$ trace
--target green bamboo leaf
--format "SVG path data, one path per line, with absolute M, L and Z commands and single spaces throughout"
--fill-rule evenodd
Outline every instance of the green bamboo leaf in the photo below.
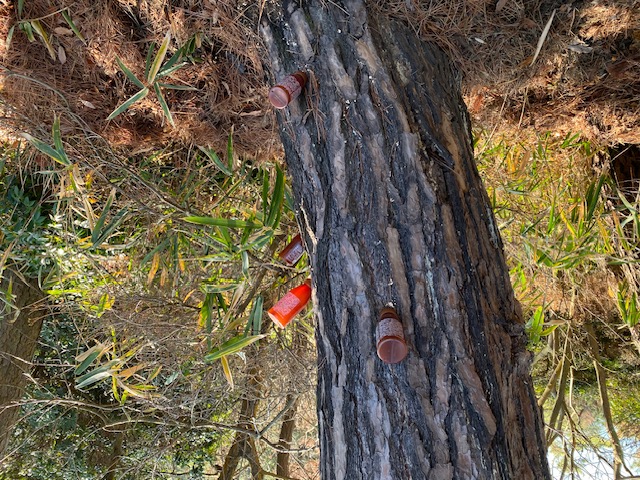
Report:
M 182 219 L 188 222 L 196 224 L 222 227 L 237 228 L 254 228 L 260 226 L 256 223 L 252 222 L 233 219 L 217 218 L 209 217 L 193 216 L 189 216 Z
M 141 80 L 139 80 L 127 66 L 117 57 L 116 56 L 116 61 L 120 68 L 125 74 L 129 79 L 130 81 L 142 89 L 146 88 L 145 87 Z
M 259 250 L 263 247 L 270 242 L 273 237 L 274 233 L 274 229 L 262 229 L 261 232 L 248 241 L 243 242 L 243 248 L 248 249 L 255 250 Z
M 71 29 L 78 38 L 84 43 L 86 43 L 85 39 L 73 21 L 69 13 L 68 9 L 66 9 L 61 12 L 63 17 Z
M 239 352 L 239 351 L 266 336 L 267 335 L 262 334 L 260 335 L 245 336 L 243 335 L 234 337 L 226 342 L 218 348 L 214 350 L 204 357 L 205 362 L 212 362 L 224 356 Z
M 171 38 L 170 32 L 167 32 L 166 36 L 160 46 L 152 64 L 151 65 L 148 73 L 147 80 L 149 83 L 153 83 L 156 77 L 165 58 Z
M 118 364 L 120 360 L 111 360 L 105 364 L 87 373 L 76 379 L 76 387 L 79 389 L 92 385 L 112 375 L 111 371 L 112 367 Z
M 185 65 L 185 62 L 177 63 L 182 56 L 184 51 L 184 47 L 177 50 L 170 58 L 160 69 L 156 77 L 161 77 L 166 76 L 175 71 L 181 67 Z
M 5 41 L 5 48 L 7 52 L 10 48 L 10 46 L 14 33 L 15 29 L 15 25 L 14 25 L 9 29 L 7 37 Z
M 175 126 L 172 115 L 170 111 L 166 101 L 158 84 L 156 82 L 154 85 L 154 90 L 159 101 L 163 111 L 171 126 Z
M 19 24 L 19 28 L 24 31 L 27 36 L 27 37 L 30 42 L 34 42 L 35 38 L 33 33 L 33 29 L 30 23 L 28 22 L 22 22 Z
M 265 169 L 263 172 L 262 199 L 263 219 L 266 219 L 268 215 L 268 211 L 269 201 L 268 202 L 270 186 L 269 172 Z
M 26 133 L 22 133 L 21 136 L 31 143 L 32 145 L 43 153 L 59 163 L 66 166 L 70 166 L 71 163 L 64 152 L 60 153 L 49 145 L 42 141 Z
M 235 290 L 238 285 L 236 284 L 226 284 L 220 285 L 206 284 L 202 284 L 201 288 L 204 293 L 211 294 L 217 294 L 229 291 Z
M 242 271 L 245 278 L 249 278 L 249 256 L 247 251 L 243 250 L 241 253 L 242 263 Z
M 540 334 L 541 337 L 544 337 L 549 335 L 560 325 L 556 324 L 555 324 L 543 330 Z
M 107 117 L 107 121 L 111 120 L 116 117 L 122 113 L 134 104 L 147 96 L 150 90 L 146 87 L 131 97 L 126 101 L 118 107 Z
M 24 1 L 26 0 L 18 0 L 17 4 L 17 8 L 18 16 L 20 19 L 22 16 L 24 5 Z
M 71 164 L 67 156 L 63 146 L 61 137 L 60 128 L 60 118 L 55 115 L 52 130 L 52 135 L 54 142 L 55 148 L 57 152 L 60 156 L 64 164 L 69 165 Z
M 96 223 L 91 236 L 92 243 L 95 245 L 100 235 L 109 212 L 112 204 L 115 198 L 116 193 L 116 189 L 114 187 L 110 193 L 105 203 L 104 207 L 100 216 Z
M 185 91 L 197 91 L 198 89 L 194 87 L 185 85 L 179 85 L 163 83 L 158 82 L 157 84 L 161 87 L 171 89 Z
M 285 183 L 284 178 L 284 174 L 280 167 L 276 165 L 276 180 L 270 204 L 269 213 L 264 225 L 274 228 L 276 228 L 279 221 L 282 210 L 282 206 L 284 198 L 284 187 Z
M 109 224 L 102 232 L 95 243 L 91 246 L 98 247 L 103 244 L 121 223 L 124 219 L 129 210 L 125 207 L 124 207 L 114 216 L 112 220 Z
M 234 242 L 229 231 L 228 227 L 218 226 L 217 231 L 221 234 L 217 239 L 226 246 L 230 251 L 234 251 Z
M 229 169 L 227 167 L 220 159 L 216 153 L 211 149 L 206 147 L 198 146 L 198 147 L 225 175 L 230 176 L 234 173 Z
M 186 65 L 186 62 L 181 62 L 169 68 L 165 68 L 161 69 L 159 73 L 156 75 L 156 79 L 171 75 L 171 74 L 179 69 L 185 65 Z
M 255 298 L 251 312 L 249 316 L 249 323 L 248 323 L 251 327 L 251 332 L 254 336 L 260 334 L 261 329 L 262 325 L 263 309 L 263 305 L 264 301 L 262 296 L 259 296 Z
M 145 67 L 144 78 L 148 78 L 149 77 L 149 73 L 151 66 L 156 44 L 152 41 L 149 47 L 145 61 Z
M 39 20 L 32 20 L 30 23 L 32 27 L 41 38 L 47 49 L 51 58 L 56 61 L 57 56 L 56 51 L 53 47 L 51 43 L 48 35 L 42 26 Z
M 232 125 L 230 134 L 229 134 L 227 146 L 227 160 L 228 166 L 230 170 L 233 170 L 234 161 L 233 156 L 233 133 L 234 129 L 233 125 Z
M 102 345 L 96 345 L 90 350 L 93 350 L 75 370 L 75 375 L 78 375 L 85 371 L 96 359 L 100 354 L 102 350 Z

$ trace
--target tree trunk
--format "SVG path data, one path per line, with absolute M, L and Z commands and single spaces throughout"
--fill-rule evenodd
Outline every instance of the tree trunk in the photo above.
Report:
M 447 58 L 436 46 L 421 42 L 409 27 L 377 14 L 363 1 L 297 2 L 283 0 L 279 7 L 263 15 L 262 32 L 276 80 L 303 67 L 311 78 L 302 95 L 278 116 L 292 187 L 312 269 L 319 371 L 317 391 L 322 479 L 550 479 L 543 434 L 543 421 L 533 391 L 522 314 L 514 298 L 498 232 L 487 197 L 473 160 L 469 119 L 460 94 L 459 81 Z M 402 319 L 410 355 L 398 365 L 384 365 L 376 355 L 375 330 L 379 311 L 392 302 Z
M 31 370 L 31 362 L 40 332 L 44 314 L 40 303 L 45 296 L 35 284 L 26 284 L 17 277 L 5 270 L 4 276 L 12 279 L 11 290 L 14 299 L 9 298 L 8 292 L 9 286 L 9 280 L 2 280 L 0 290 L 3 300 L 0 310 L 0 460 L 9 442 L 13 428 L 18 418 L 19 408 L 15 404 L 21 397 L 28 380 L 26 376 Z

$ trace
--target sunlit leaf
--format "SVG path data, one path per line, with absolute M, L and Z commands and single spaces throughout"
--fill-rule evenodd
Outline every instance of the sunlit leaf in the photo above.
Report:
M 214 226 L 219 226 L 223 227 L 236 228 L 255 227 L 260 226 L 254 222 L 233 219 L 217 218 L 210 217 L 190 216 L 182 218 L 187 222 L 196 224 Z
M 275 229 L 278 224 L 282 210 L 282 206 L 284 198 L 284 187 L 285 183 L 284 178 L 284 174 L 280 167 L 276 165 L 276 180 L 273 192 L 272 192 L 268 216 L 265 222 L 265 225 Z
M 73 32 L 82 42 L 86 42 L 85 38 L 83 36 L 73 21 L 67 9 L 66 9 L 61 12 L 63 17 Z
M 161 83 L 155 83 L 161 87 L 175 90 L 186 91 L 197 91 L 198 89 L 194 87 L 186 85 L 177 85 L 173 84 Z
M 147 277 L 147 285 L 151 285 L 154 279 L 159 267 L 160 263 L 160 257 L 158 253 L 156 253 L 153 257 L 150 270 Z
M 120 362 L 117 360 L 112 360 L 107 363 L 87 373 L 76 379 L 76 387 L 80 389 L 84 388 L 99 382 L 104 379 L 112 375 L 112 368 Z
M 232 373 L 226 356 L 221 356 L 220 359 L 224 374 L 232 390 L 234 389 L 234 383 Z
M 107 121 L 111 120 L 119 115 L 125 111 L 137 102 L 145 98 L 149 92 L 149 88 L 145 87 L 131 97 L 118 107 L 107 117 Z
M 94 245 L 96 244 L 99 238 L 107 217 L 110 210 L 116 194 L 116 189 L 113 187 L 110 193 L 106 200 L 101 214 L 96 223 L 91 236 L 91 240 Z
M 125 74 L 129 79 L 129 80 L 140 88 L 144 90 L 145 86 L 133 73 L 130 69 L 126 67 L 118 57 L 116 57 L 116 61 L 120 68 Z
M 232 354 L 238 352 L 249 345 L 265 337 L 265 334 L 260 335 L 244 336 L 244 335 L 235 337 L 229 340 L 222 345 L 205 356 L 205 361 L 210 362 L 217 360 L 223 356 Z
M 35 32 L 40 36 L 47 49 L 50 56 L 55 61 L 57 57 L 56 52 L 52 45 L 48 35 L 42 26 L 39 20 L 31 20 L 30 24 Z
M 198 147 L 225 175 L 230 176 L 234 173 L 231 170 L 223 163 L 215 152 L 211 149 L 206 147 L 198 146 Z
M 147 80 L 150 84 L 153 83 L 156 77 L 165 58 L 171 38 L 170 32 L 167 32 L 163 41 L 159 47 L 158 51 L 151 65 L 147 76 Z
M 165 116 L 168 120 L 171 125 L 175 126 L 173 118 L 166 101 L 158 84 L 156 83 L 154 86 L 154 90 L 158 99 Z
M 22 133 L 21 136 L 31 143 L 32 145 L 43 153 L 51 158 L 55 161 L 65 166 L 72 165 L 65 154 L 59 152 L 49 145 L 42 141 L 26 133 Z

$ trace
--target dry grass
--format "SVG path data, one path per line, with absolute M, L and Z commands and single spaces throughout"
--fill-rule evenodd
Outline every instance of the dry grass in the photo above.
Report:
M 255 21 L 260 7 L 236 1 L 182 0 L 174 3 L 111 1 L 98 3 L 27 1 L 21 20 L 40 18 L 55 51 L 64 50 L 64 58 L 51 59 L 42 41 L 28 42 L 24 33 L 16 28 L 10 48 L 0 44 L 3 69 L 2 97 L 12 119 L 29 120 L 31 125 L 17 127 L 22 130 L 51 124 L 53 112 L 75 116 L 112 145 L 138 150 L 165 145 L 168 141 L 222 147 L 233 125 L 237 151 L 243 155 L 270 159 L 280 151 L 273 115 L 266 99 L 267 89 Z M 444 46 L 464 73 L 465 94 L 472 114 L 481 124 L 559 132 L 580 131 L 587 139 L 601 143 L 640 143 L 640 19 L 637 0 L 600 0 L 569 5 L 553 1 L 491 0 L 470 0 L 463 2 L 380 1 L 383 12 L 409 21 L 422 37 Z M 172 82 L 196 87 L 198 91 L 171 91 L 167 99 L 177 125 L 169 126 L 156 99 L 151 95 L 111 122 L 104 121 L 110 112 L 136 91 L 115 63 L 116 55 L 136 74 L 142 77 L 147 51 L 152 40 L 158 43 L 170 31 L 173 52 L 197 34 L 200 46 L 193 56 L 199 59 L 175 72 Z M 8 2 L 0 10 L 0 39 L 18 20 L 15 7 Z M 541 31 L 555 9 L 556 16 L 535 65 L 531 62 Z M 72 34 L 59 11 L 67 6 L 86 43 Z M 67 120 L 64 134 L 76 133 L 77 127 Z

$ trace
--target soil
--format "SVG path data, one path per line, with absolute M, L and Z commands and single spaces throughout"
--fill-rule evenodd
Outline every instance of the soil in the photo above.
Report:
M 256 25 L 263 2 L 238 2 L 230 0 L 180 0 L 169 2 L 110 0 L 101 2 L 29 0 L 19 13 L 17 3 L 4 2 L 0 8 L 1 101 L 7 118 L 5 132 L 27 131 L 46 136 L 55 114 L 61 116 L 63 135 L 96 133 L 112 146 L 138 152 L 175 142 L 187 145 L 206 145 L 222 150 L 232 129 L 237 153 L 256 158 L 272 158 L 280 153 L 274 114 L 267 100 L 269 77 L 262 67 L 262 52 Z M 381 11 L 410 22 L 421 36 L 446 48 L 463 74 L 463 86 L 470 112 L 477 126 L 508 132 L 577 133 L 599 145 L 640 144 L 640 0 L 603 0 L 567 2 L 556 0 L 477 0 L 438 2 L 399 0 L 379 2 Z M 171 75 L 171 83 L 195 87 L 195 91 L 165 90 L 165 97 L 176 124 L 171 126 L 153 92 L 109 122 L 105 119 L 119 105 L 138 91 L 116 62 L 117 57 L 139 78 L 144 78 L 145 60 L 152 41 L 158 46 L 168 31 L 171 35 L 168 57 L 191 40 L 194 47 L 187 63 Z M 51 48 L 36 31 L 31 42 L 23 27 L 38 19 Z M 83 39 L 74 33 L 61 13 L 66 8 Z M 547 36 L 541 34 L 552 17 Z M 11 44 L 5 41 L 12 30 Z

